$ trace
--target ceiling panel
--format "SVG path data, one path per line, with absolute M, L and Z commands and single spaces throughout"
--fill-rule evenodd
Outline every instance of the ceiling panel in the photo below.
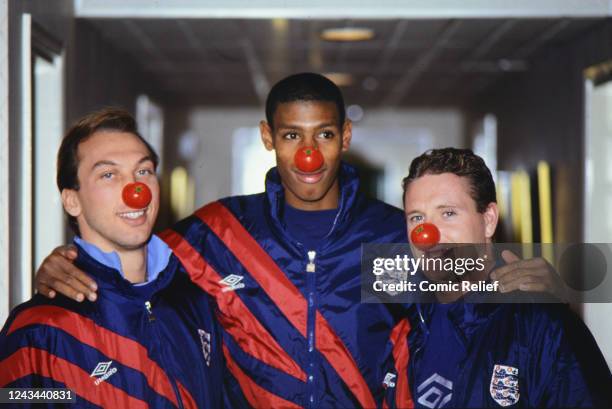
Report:
M 126 54 L 131 61 L 155 80 L 161 90 L 174 99 L 213 105 L 258 105 L 262 103 L 255 90 L 254 80 L 262 78 L 268 86 L 290 73 L 308 71 L 350 73 L 354 79 L 344 90 L 348 102 L 366 105 L 379 105 L 389 101 L 401 105 L 455 104 L 483 91 L 488 86 L 505 75 L 515 75 L 529 69 L 529 61 L 544 47 L 565 42 L 601 23 L 604 19 L 498 19 L 341 20 L 291 19 L 87 19 L 105 40 Z M 352 43 L 328 42 L 319 38 L 323 28 L 365 27 L 375 31 L 373 40 Z

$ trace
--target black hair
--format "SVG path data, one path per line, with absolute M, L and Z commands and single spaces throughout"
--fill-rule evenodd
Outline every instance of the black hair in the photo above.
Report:
M 266 102 L 266 118 L 270 127 L 273 128 L 273 118 L 279 104 L 298 101 L 318 101 L 333 102 L 337 108 L 340 127 L 344 124 L 346 115 L 345 110 L 344 100 L 341 92 L 337 85 L 323 75 L 312 73 L 300 73 L 292 75 L 281 80 L 273 86 L 268 95 Z

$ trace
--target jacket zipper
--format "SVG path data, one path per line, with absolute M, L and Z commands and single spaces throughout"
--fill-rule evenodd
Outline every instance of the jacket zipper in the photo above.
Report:
M 150 301 L 146 301 L 145 304 L 145 308 L 148 314 L 148 318 L 149 322 L 152 322 L 156 319 L 153 313 L 152 312 L 152 306 Z
M 408 369 L 409 388 L 415 400 L 419 398 L 417 389 L 415 384 L 416 380 L 415 374 L 418 372 L 418 368 L 420 364 L 420 354 L 425 341 L 423 338 L 427 338 L 429 335 L 429 327 L 427 324 L 422 312 L 421 305 L 417 304 L 416 306 L 418 313 L 420 321 L 420 325 L 423 331 L 418 347 L 414 348 L 414 351 L 410 350 L 410 358 L 409 362 Z M 409 349 L 413 347 L 410 344 L 410 336 L 409 339 Z M 414 387 L 411 385 L 415 385 Z
M 160 358 L 165 368 L 169 368 L 164 357 L 163 347 L 160 342 L 161 336 L 159 332 L 158 325 L 155 326 L 156 318 L 152 310 L 152 304 L 150 301 L 146 301 L 144 304 L 147 314 L 149 323 L 151 323 L 157 337 L 158 344 L 159 346 Z M 185 409 L 181 399 L 175 379 L 167 372 L 166 372 L 171 384 L 180 409 Z
M 315 348 L 316 344 L 315 335 L 316 305 L 315 306 L 316 298 L 316 275 L 315 277 L 316 268 L 315 263 L 316 251 L 307 251 L 308 257 L 308 263 L 306 266 L 307 279 L 308 301 L 307 328 L 308 354 L 308 368 L 307 372 L 308 398 L 308 408 L 316 408 L 315 395 L 315 376 L 314 374 L 316 366 L 316 353 Z

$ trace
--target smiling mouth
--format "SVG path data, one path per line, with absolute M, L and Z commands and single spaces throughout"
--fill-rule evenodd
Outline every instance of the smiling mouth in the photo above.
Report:
M 308 184 L 313 184 L 318 182 L 322 179 L 324 174 L 326 170 L 326 167 L 322 167 L 322 168 L 313 172 L 305 172 L 294 169 L 293 171 L 300 182 Z
M 116 213 L 121 218 L 129 220 L 135 220 L 139 218 L 144 216 L 144 215 L 148 209 L 148 207 L 143 209 L 134 211 Z

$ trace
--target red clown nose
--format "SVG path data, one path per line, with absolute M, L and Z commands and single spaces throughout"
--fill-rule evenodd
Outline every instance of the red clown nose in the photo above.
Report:
M 440 238 L 440 232 L 438 228 L 433 224 L 429 223 L 423 223 L 416 226 L 412 231 L 410 235 L 410 239 L 413 244 L 421 251 L 425 251 L 435 246 L 439 242 Z
M 152 199 L 152 195 L 151 191 L 147 185 L 143 183 L 139 182 L 130 183 L 125 186 L 122 192 L 122 198 L 125 204 L 130 207 L 136 209 L 142 209 L 148 206 Z
M 313 172 L 321 168 L 324 162 L 323 156 L 319 150 L 313 147 L 305 147 L 298 149 L 294 157 L 294 161 L 297 169 L 303 172 Z

